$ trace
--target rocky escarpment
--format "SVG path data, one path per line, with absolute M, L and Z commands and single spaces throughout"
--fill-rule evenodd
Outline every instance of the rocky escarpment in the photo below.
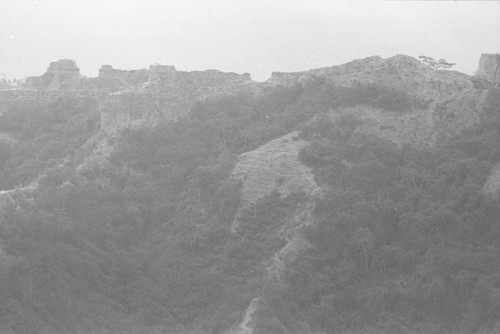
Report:
M 478 86 L 479 78 L 453 71 L 435 71 L 410 56 L 399 55 L 385 59 L 377 56 L 356 60 L 342 65 L 317 69 L 305 72 L 289 73 L 274 73 L 266 85 L 275 86 L 288 86 L 296 84 L 305 84 L 320 79 L 337 86 L 352 87 L 358 85 L 375 85 L 392 89 L 397 92 L 403 92 L 413 101 L 411 106 L 391 111 L 361 105 L 355 108 L 350 108 L 349 112 L 354 112 L 357 116 L 367 120 L 364 130 L 390 140 L 399 145 L 406 143 L 432 145 L 442 138 L 447 137 L 477 123 L 488 85 Z M 333 110 L 332 114 L 338 114 L 339 110 Z
M 89 160 L 99 160 L 113 150 L 106 142 L 109 138 L 118 135 L 122 130 L 142 126 L 152 126 L 163 120 L 170 121 L 184 117 L 197 101 L 242 92 L 254 92 L 258 90 L 256 83 L 252 81 L 249 74 L 226 73 L 215 70 L 185 72 L 176 70 L 174 66 L 152 65 L 149 69 L 129 70 L 118 70 L 109 65 L 102 66 L 96 79 L 82 76 L 74 60 L 64 59 L 51 63 L 44 74 L 27 78 L 25 84 L 14 88 L 0 91 L 0 115 L 14 106 L 22 105 L 36 107 L 42 101 L 51 101 L 63 95 L 68 95 L 79 98 L 92 99 L 97 102 L 100 119 L 100 134 L 85 145 L 85 150 L 89 152 Z M 97 153 L 92 151 L 91 147 L 98 147 Z
M 81 78 L 80 70 L 77 66 L 75 61 L 70 59 L 63 59 L 52 63 L 51 63 L 44 74 L 40 76 L 34 76 L 26 78 L 25 88 L 32 90 L 73 90 L 77 89 Z
M 0 115 L 7 111 L 12 107 L 33 108 L 39 106 L 41 102 L 50 102 L 62 96 L 70 96 L 83 99 L 101 99 L 110 91 L 109 87 L 105 89 L 99 86 L 97 80 L 86 78 L 80 74 L 80 70 L 74 60 L 67 59 L 63 59 L 51 63 L 44 74 L 40 76 L 35 76 L 27 77 L 24 83 L 8 89 L 0 90 Z
M 242 154 L 232 173 L 233 177 L 243 181 L 242 196 L 242 201 L 247 204 L 255 204 L 258 200 L 272 191 L 277 190 L 281 195 L 286 196 L 294 193 L 303 192 L 310 192 L 317 188 L 310 170 L 308 167 L 303 165 L 298 159 L 298 155 L 301 149 L 304 148 L 307 142 L 298 138 L 298 131 L 294 131 L 284 136 L 271 141 L 255 150 Z
M 174 66 L 152 65 L 149 69 L 129 70 L 114 69 L 111 65 L 102 65 L 97 78 L 86 78 L 80 74 L 80 70 L 74 60 L 63 59 L 51 63 L 44 74 L 26 78 L 25 85 L 18 88 L 0 92 L 0 112 L 8 108 L 10 101 L 21 99 L 25 100 L 50 99 L 63 92 L 82 95 L 91 96 L 99 100 L 101 117 L 101 129 L 105 132 L 118 132 L 126 128 L 142 125 L 150 125 L 155 124 L 161 119 L 174 120 L 186 115 L 195 103 L 208 98 L 221 96 L 246 91 L 255 91 L 257 87 L 248 74 L 225 73 L 217 70 L 195 71 L 189 72 L 176 70 Z
M 479 65 L 476 75 L 485 79 L 492 83 L 496 87 L 500 87 L 500 54 L 482 54 L 480 58 Z
M 391 112 L 361 106 L 350 110 L 368 121 L 363 129 L 390 140 L 399 145 L 407 143 L 432 145 L 441 138 L 457 132 L 477 122 L 486 91 L 492 85 L 498 83 L 499 55 L 483 54 L 481 58 L 476 78 L 453 71 L 434 71 L 410 56 L 399 55 L 385 59 L 377 56 L 360 59 L 341 65 L 293 73 L 274 73 L 268 81 L 260 84 L 252 81 L 249 74 L 226 73 L 215 70 L 185 72 L 176 70 L 174 66 L 152 65 L 148 69 L 128 70 L 118 70 L 109 65 L 102 66 L 97 78 L 87 78 L 81 75 L 78 67 L 73 60 L 64 59 L 50 64 L 46 72 L 42 76 L 26 78 L 26 85 L 12 89 L 0 91 L 0 114 L 16 103 L 35 104 L 41 99 L 51 100 L 64 93 L 97 99 L 99 108 L 101 139 L 119 134 L 123 129 L 155 125 L 162 121 L 172 121 L 185 116 L 197 101 L 242 92 L 258 93 L 266 89 L 282 86 L 301 85 L 320 79 L 332 84 L 349 87 L 358 84 L 375 84 L 406 92 L 417 101 L 417 107 L 412 110 L 398 110 Z M 478 78 L 490 83 L 477 86 Z M 267 180 L 262 182 L 275 186 L 275 181 Z M 102 152 L 110 152 L 109 148 Z
M 434 71 L 411 56 L 398 55 L 386 59 L 376 56 L 360 59 L 341 65 L 310 70 L 310 71 L 291 73 L 281 73 L 275 72 L 265 84 L 271 86 L 286 86 L 306 83 L 317 78 L 323 78 L 328 82 L 343 86 L 351 86 L 357 83 L 374 83 L 408 91 L 416 97 L 421 99 L 423 105 L 459 93 L 473 89 L 473 78 L 465 74 L 453 71 Z
M 31 99 L 50 96 L 60 92 L 73 92 L 96 97 L 100 102 L 101 128 L 104 132 L 115 133 L 130 127 L 155 124 L 162 119 L 169 120 L 178 119 L 186 115 L 195 103 L 204 99 L 245 92 L 257 93 L 267 88 L 306 83 L 321 78 L 327 82 L 343 86 L 350 86 L 360 83 L 372 83 L 392 87 L 398 90 L 409 92 L 421 105 L 422 109 L 443 108 L 445 104 L 455 100 L 458 95 L 474 92 L 474 78 L 457 72 L 449 71 L 433 71 L 412 57 L 399 55 L 386 59 L 376 56 L 357 60 L 341 65 L 293 73 L 274 73 L 267 82 L 260 84 L 252 81 L 249 74 L 226 73 L 215 70 L 184 72 L 176 70 L 174 66 L 152 65 L 149 69 L 129 70 L 118 70 L 109 65 L 101 66 L 98 78 L 86 78 L 81 75 L 74 61 L 66 59 L 51 63 L 46 72 L 42 76 L 27 78 L 25 86 L 15 90 L 17 94 L 29 95 Z M 484 56 L 478 73 L 489 78 L 496 75 L 493 70 L 494 64 L 489 57 Z M 9 100 L 8 95 L 0 91 L 0 102 Z M 8 102 L 0 104 L 6 106 Z
M 114 134 L 125 128 L 136 128 L 141 125 L 148 126 L 156 125 L 163 115 L 160 111 L 156 102 L 148 92 L 129 90 L 110 94 L 99 103 L 100 125 L 101 131 L 110 134 Z
M 160 119 L 175 120 L 185 116 L 196 102 L 209 98 L 217 97 L 255 89 L 256 87 L 249 74 L 226 73 L 214 70 L 186 72 L 176 70 L 174 66 L 152 65 L 148 70 L 128 71 L 116 70 L 107 65 L 100 69 L 99 84 L 105 82 L 114 87 L 120 87 L 120 91 L 110 94 L 101 105 L 101 129 L 106 132 L 115 132 L 131 126 L 143 124 L 156 124 Z
M 310 168 L 302 164 L 299 159 L 299 151 L 307 145 L 306 141 L 298 138 L 298 132 L 294 131 L 286 135 L 271 141 L 255 150 L 242 154 L 232 173 L 232 177 L 242 181 L 242 202 L 240 210 L 255 205 L 257 201 L 275 190 L 283 197 L 299 193 L 304 193 L 305 197 L 290 214 L 289 218 L 284 221 L 275 233 L 285 240 L 285 245 L 272 256 L 265 261 L 267 280 L 270 284 L 280 284 L 285 266 L 296 258 L 301 252 L 309 247 L 309 243 L 299 231 L 305 227 L 314 223 L 312 212 L 312 197 L 320 195 L 321 190 L 316 184 Z M 257 294 L 248 305 L 241 322 L 236 324 L 225 333 L 228 334 L 250 334 L 256 332 L 266 332 L 265 328 L 271 327 L 279 333 L 290 333 L 269 308 L 263 294 Z M 233 228 L 233 233 L 238 233 L 238 213 Z
M 479 62 L 479 66 L 476 74 L 480 77 L 487 80 L 489 82 L 497 89 L 500 87 L 500 54 L 482 54 Z M 483 188 L 483 192 L 487 194 L 497 194 L 500 189 L 500 161 L 493 169 Z

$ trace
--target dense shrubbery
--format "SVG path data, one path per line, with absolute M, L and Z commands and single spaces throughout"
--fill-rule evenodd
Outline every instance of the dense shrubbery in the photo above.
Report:
M 10 107 L 0 118 L 0 131 L 11 134 L 18 142 L 14 143 L 10 149 L 0 148 L 0 189 L 7 189 L 19 185 L 25 185 L 32 181 L 48 167 L 57 162 L 62 158 L 73 155 L 78 148 L 89 138 L 97 132 L 99 116 L 97 112 L 96 102 L 93 98 L 77 97 L 67 93 L 49 101 L 42 100 L 27 104 L 23 101 L 19 101 Z
M 321 80 L 315 80 L 304 88 L 309 94 L 310 101 L 316 104 L 321 105 L 327 110 L 332 108 L 349 107 L 359 105 L 368 105 L 390 111 L 395 111 L 404 112 L 423 107 L 422 101 L 405 91 L 398 90 L 389 86 L 373 83 L 352 82 L 350 86 L 343 86 L 332 83 L 326 83 Z
M 313 168 L 318 182 L 330 189 L 324 197 L 317 199 L 315 213 L 319 225 L 305 231 L 305 235 L 315 246 L 288 267 L 287 285 L 274 300 L 275 304 L 289 309 L 291 316 L 308 322 L 314 330 L 322 330 L 329 333 L 362 331 L 387 333 L 398 332 L 459 332 L 470 333 L 490 329 L 500 318 L 500 304 L 497 297 L 500 293 L 500 230 L 498 223 L 500 200 L 482 194 L 482 187 L 493 166 L 500 158 L 497 144 L 500 134 L 500 105 L 497 92 L 491 91 L 486 104 L 482 122 L 476 127 L 461 134 L 436 149 L 418 149 L 410 146 L 398 147 L 391 143 L 351 131 L 358 124 L 354 119 L 341 118 L 338 123 L 319 122 L 315 134 L 309 127 L 307 134 L 313 141 L 301 154 L 303 161 Z
M 80 184 L 73 169 L 55 165 L 42 179 L 34 200 L 17 199 L 17 208 L 7 208 L 0 224 L 1 245 L 5 253 L 0 280 L 2 330 L 24 324 L 27 330 L 73 330 L 83 323 L 100 323 L 120 328 L 120 317 L 126 316 L 135 323 L 181 331 L 196 321 L 207 328 L 225 329 L 235 322 L 254 294 L 262 286 L 263 272 L 261 261 L 281 245 L 282 240 L 269 240 L 271 234 L 263 232 L 276 227 L 271 222 L 290 206 L 273 195 L 256 205 L 253 211 L 240 213 L 242 231 L 234 236 L 230 231 L 239 203 L 239 183 L 229 178 L 236 155 L 290 131 L 317 111 L 303 99 L 303 88 L 293 87 L 269 93 L 259 98 L 243 95 L 198 104 L 189 117 L 176 123 L 124 133 L 117 145 L 117 150 L 110 159 L 113 168 L 82 171 L 91 182 Z M 19 144 L 6 151 L 1 180 L 4 188 L 31 181 L 51 162 L 58 162 L 94 133 L 93 104 L 65 98 L 31 108 L 16 106 L 3 116 L 2 131 L 19 134 Z M 220 306 L 210 311 L 211 304 Z M 86 330 L 99 330 L 91 325 Z M 78 109 L 82 104 L 87 106 L 85 110 Z

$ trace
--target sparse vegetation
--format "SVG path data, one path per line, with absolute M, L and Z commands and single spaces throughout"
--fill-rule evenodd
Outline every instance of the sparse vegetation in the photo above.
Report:
M 437 60 L 431 57 L 421 55 L 421 56 L 418 57 L 419 61 L 428 67 L 433 70 L 446 70 L 451 68 L 456 65 L 455 63 L 451 63 L 442 58 Z

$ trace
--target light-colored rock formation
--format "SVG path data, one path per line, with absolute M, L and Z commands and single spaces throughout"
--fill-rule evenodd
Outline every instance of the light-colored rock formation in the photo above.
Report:
M 97 78 L 85 78 L 81 74 L 74 60 L 64 59 L 50 64 L 44 75 L 27 78 L 24 86 L 0 91 L 0 115 L 15 105 L 36 106 L 42 101 L 51 101 L 66 93 L 78 97 L 97 100 L 99 107 L 101 134 L 90 140 L 84 147 L 94 147 L 97 152 L 90 152 L 83 165 L 90 166 L 92 160 L 100 165 L 113 149 L 109 138 L 118 135 L 122 130 L 144 126 L 155 126 L 160 120 L 173 121 L 185 116 L 197 101 L 244 92 L 255 92 L 258 88 L 248 73 L 243 74 L 229 73 L 213 70 L 186 72 L 176 70 L 174 66 L 160 65 L 151 65 L 149 69 L 127 70 L 114 69 L 111 65 L 102 65 Z
M 10 93 L 0 92 L 0 112 L 6 110 L 8 104 L 16 94 L 30 95 L 31 100 L 52 98 L 62 91 L 71 91 L 82 95 L 94 97 L 100 101 L 102 116 L 101 126 L 104 132 L 115 132 L 138 125 L 154 125 L 161 119 L 174 120 L 185 116 L 196 102 L 206 99 L 234 94 L 243 91 L 257 93 L 265 88 L 307 83 L 320 77 L 329 82 L 345 86 L 350 86 L 357 83 L 376 83 L 407 91 L 423 102 L 428 102 L 431 107 L 440 103 L 453 100 L 454 95 L 474 90 L 470 76 L 451 71 L 433 71 L 412 57 L 400 55 L 386 59 L 376 56 L 357 60 L 341 65 L 294 73 L 274 73 L 267 82 L 260 84 L 252 81 L 249 74 L 226 73 L 215 70 L 185 72 L 176 70 L 174 66 L 160 65 L 151 65 L 149 69 L 129 70 L 118 70 L 109 65 L 101 66 L 98 78 L 86 78 L 80 75 L 78 68 L 73 60 L 62 60 L 51 63 L 43 76 L 27 78 L 25 86 Z M 490 73 L 491 62 L 482 61 L 486 64 L 480 72 Z M 481 57 L 488 60 L 492 57 Z M 140 102 L 132 102 L 135 98 Z
M 482 54 L 480 58 L 478 69 L 476 75 L 481 78 L 488 80 L 494 87 L 500 87 L 500 54 Z M 500 189 L 500 163 L 498 163 L 492 170 L 490 175 L 487 180 L 483 188 L 483 193 L 487 194 L 491 194 L 497 196 Z
M 302 193 L 306 195 L 303 200 L 275 232 L 281 238 L 285 241 L 285 245 L 272 256 L 265 261 L 267 280 L 270 284 L 280 284 L 286 264 L 292 262 L 299 254 L 310 246 L 309 242 L 305 239 L 300 231 L 305 227 L 314 223 L 312 212 L 312 197 L 321 194 L 321 189 L 316 185 L 311 169 L 300 162 L 299 157 L 300 150 L 307 145 L 306 141 L 298 138 L 298 131 L 294 131 L 286 135 L 271 141 L 254 150 L 241 155 L 232 173 L 232 177 L 242 181 L 242 209 L 256 204 L 260 199 L 274 191 L 285 197 L 297 193 Z M 264 297 L 256 295 L 247 308 L 241 322 L 234 325 L 226 334 L 251 334 L 257 332 L 266 332 L 266 328 L 272 328 L 277 333 L 290 333 L 267 306 Z M 233 227 L 233 233 L 238 233 L 238 214 Z
M 495 87 L 500 87 L 500 54 L 482 54 L 479 61 L 479 66 L 476 75 L 485 79 L 491 82 Z
M 273 313 L 268 310 L 268 306 L 265 303 L 262 298 L 254 298 L 250 303 L 245 312 L 242 322 L 233 326 L 230 330 L 226 331 L 225 334 L 246 334 L 261 333 L 284 334 L 290 334 L 290 332 Z
M 260 299 L 258 298 L 254 298 L 249 304 L 245 312 L 242 322 L 234 326 L 230 330 L 225 333 L 228 334 L 252 334 L 253 330 L 252 325 L 253 315 L 256 311 L 257 310 Z
M 232 176 L 243 181 L 242 196 L 243 202 L 254 204 L 261 198 L 269 194 L 276 189 L 281 195 L 285 196 L 299 192 L 309 193 L 317 188 L 310 168 L 302 164 L 299 160 L 298 155 L 300 151 L 308 142 L 298 138 L 298 132 L 294 131 L 284 136 L 271 141 L 252 151 L 242 154 L 232 173 Z
M 185 72 L 176 70 L 174 66 L 158 65 L 153 65 L 147 70 L 124 71 L 113 69 L 110 65 L 101 67 L 98 78 L 94 81 L 94 85 L 103 85 L 109 87 L 119 88 L 120 91 L 109 95 L 102 104 L 102 130 L 108 132 L 115 132 L 127 127 L 143 124 L 154 125 L 161 119 L 168 120 L 175 120 L 185 116 L 197 101 L 215 97 L 234 94 L 244 91 L 252 90 L 256 83 L 251 80 L 249 74 L 226 73 L 215 70 Z
M 315 221 L 313 215 L 313 204 L 310 196 L 307 201 L 300 203 L 293 214 L 285 222 L 280 228 L 279 231 L 280 236 L 286 240 L 285 246 L 275 253 L 266 263 L 267 275 L 268 279 L 275 284 L 279 284 L 282 282 L 283 274 L 287 264 L 293 262 L 300 254 L 311 246 L 308 240 L 306 240 L 301 232 L 305 227 L 313 225 Z
M 161 116 L 152 95 L 145 91 L 140 91 L 128 90 L 109 94 L 99 105 L 101 131 L 111 134 L 116 134 L 121 130 L 128 128 L 136 128 L 140 126 L 151 126 L 157 123 Z
M 101 126 L 104 132 L 118 132 L 123 129 L 140 125 L 155 125 L 160 119 L 174 120 L 185 116 L 197 101 L 220 96 L 235 94 L 244 91 L 250 92 L 258 90 L 256 83 L 251 79 L 249 74 L 226 73 L 216 70 L 196 71 L 188 72 L 176 70 L 174 66 L 160 65 L 151 65 L 149 69 L 127 70 L 114 69 L 111 65 L 103 65 L 99 71 L 99 76 L 95 78 L 87 78 L 82 76 L 75 60 L 64 59 L 51 63 L 44 74 L 40 76 L 27 77 L 24 86 L 13 89 L 0 91 L 0 113 L 6 111 L 13 101 L 23 100 L 36 102 L 40 99 L 49 100 L 64 92 L 69 92 L 83 96 L 92 97 L 100 101 L 102 116 Z
M 431 101 L 449 97 L 452 94 L 473 89 L 472 77 L 455 71 L 433 71 L 413 57 L 402 55 L 397 55 L 386 59 L 376 56 L 360 59 L 341 65 L 310 70 L 310 71 L 290 73 L 273 73 L 270 79 L 263 85 L 272 86 L 289 86 L 295 84 L 304 84 L 318 78 L 323 78 L 328 82 L 343 86 L 351 86 L 357 83 L 375 83 L 407 91 L 416 97 Z
M 77 87 L 81 77 L 80 70 L 77 66 L 75 61 L 70 59 L 63 59 L 58 61 L 50 63 L 50 64 L 46 71 L 43 75 L 37 77 L 35 76 L 26 78 L 26 88 L 36 90 L 75 90 Z
M 498 163 L 493 169 L 485 184 L 483 188 L 483 193 L 496 195 L 498 191 L 499 189 L 500 191 L 500 163 Z

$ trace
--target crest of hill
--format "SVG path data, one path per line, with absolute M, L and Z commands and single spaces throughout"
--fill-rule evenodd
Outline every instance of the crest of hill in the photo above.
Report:
M 0 98 L 9 101 L 18 97 L 25 99 L 27 94 L 33 100 L 41 97 L 49 99 L 55 94 L 65 92 L 94 97 L 100 102 L 101 128 L 104 132 L 114 132 L 137 125 L 155 125 L 160 119 L 173 120 L 185 116 L 196 102 L 207 98 L 234 94 L 244 91 L 251 91 L 255 89 L 255 83 L 248 73 L 240 74 L 223 72 L 216 70 L 195 71 L 189 72 L 176 70 L 174 66 L 162 65 L 151 65 L 149 69 L 127 70 L 114 69 L 111 65 L 103 65 L 99 71 L 99 76 L 95 78 L 87 78 L 82 75 L 74 60 L 64 59 L 51 63 L 44 74 L 40 76 L 28 77 L 24 86 L 17 90 L 5 92 Z
M 33 76 L 26 78 L 26 82 L 23 88 L 29 90 L 92 90 L 101 89 L 113 92 L 125 90 L 142 90 L 152 86 L 159 85 L 166 87 L 176 87 L 176 90 L 190 88 L 232 86 L 250 82 L 253 82 L 249 73 L 240 74 L 232 73 L 227 73 L 216 70 L 194 71 L 190 72 L 182 71 L 177 71 L 174 66 L 164 65 L 151 65 L 148 69 L 126 70 L 115 69 L 110 65 L 104 65 L 100 68 L 98 77 L 94 78 L 88 78 L 81 75 L 80 70 L 75 61 L 70 59 L 61 59 L 50 64 L 45 73 L 40 76 Z
M 270 86 L 287 86 L 304 83 L 321 76 L 328 82 L 343 86 L 350 86 L 356 83 L 374 83 L 392 87 L 399 90 L 405 90 L 428 101 L 434 100 L 473 89 L 475 81 L 472 76 L 454 71 L 434 71 L 414 58 L 406 55 L 397 55 L 386 59 L 376 56 L 354 60 L 348 63 L 341 65 L 310 70 L 304 72 L 286 73 L 274 72 L 266 84 Z
M 292 73 L 275 72 L 268 81 L 261 83 L 254 82 L 248 74 L 225 73 L 217 70 L 195 71 L 189 72 L 176 70 L 174 66 L 162 65 L 151 65 L 148 69 L 128 70 L 116 69 L 109 65 L 102 65 L 97 78 L 87 78 L 81 75 L 75 60 L 64 59 L 51 63 L 43 75 L 34 77 L 28 77 L 24 86 L 14 90 L 5 91 L 0 94 L 0 100 L 4 100 L 5 104 L 19 96 L 23 99 L 53 98 L 54 94 L 65 92 L 96 97 L 100 102 L 101 128 L 104 132 L 115 132 L 125 128 L 141 125 L 149 126 L 156 124 L 161 120 L 174 120 L 185 116 L 196 102 L 211 98 L 237 94 L 242 92 L 258 94 L 268 89 L 286 86 L 300 85 L 319 79 L 339 86 L 350 87 L 357 84 L 376 84 L 407 92 L 419 100 L 422 105 L 429 107 L 478 88 L 493 86 L 498 78 L 498 57 L 494 55 L 482 55 L 477 78 L 454 71 L 434 71 L 410 56 L 397 55 L 386 59 L 376 56 L 354 60 L 346 64 Z

